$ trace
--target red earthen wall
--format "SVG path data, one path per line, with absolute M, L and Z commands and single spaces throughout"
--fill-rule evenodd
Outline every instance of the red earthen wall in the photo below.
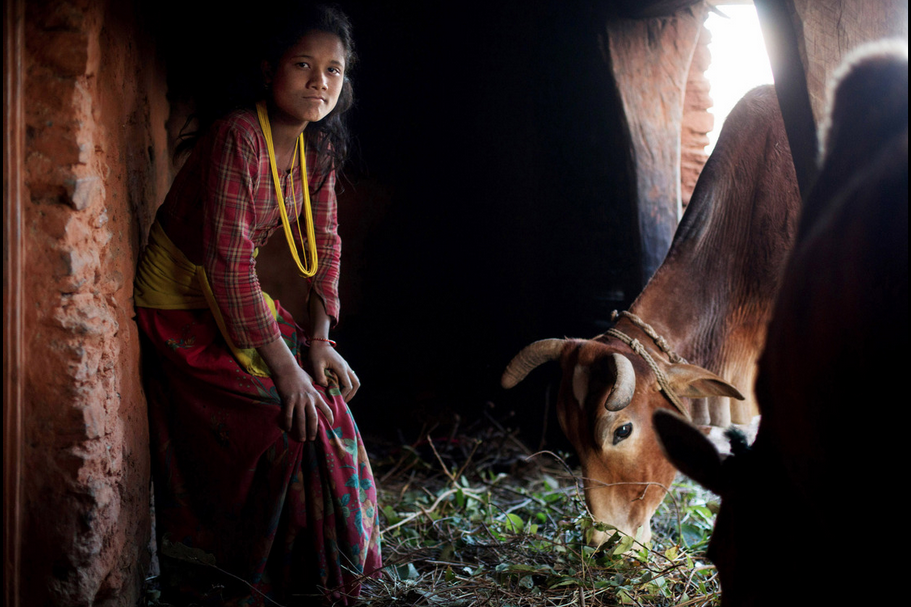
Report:
M 138 335 L 133 318 L 132 285 L 139 244 L 167 184 L 166 99 L 164 72 L 156 60 L 154 42 L 143 28 L 135 3 L 87 0 L 26 2 L 25 51 L 26 170 L 25 235 L 27 245 L 24 259 L 27 342 L 25 347 L 24 448 L 22 573 L 22 605 L 134 605 L 149 559 L 149 461 L 145 401 L 140 385 Z
M 637 19 L 611 18 L 607 24 L 607 54 L 612 74 L 618 90 L 630 135 L 630 153 L 634 163 L 635 191 L 641 254 L 642 287 L 660 265 L 669 248 L 680 217 L 681 201 L 681 173 L 682 129 L 685 95 L 694 55 L 708 10 L 704 2 L 697 2 L 670 15 Z

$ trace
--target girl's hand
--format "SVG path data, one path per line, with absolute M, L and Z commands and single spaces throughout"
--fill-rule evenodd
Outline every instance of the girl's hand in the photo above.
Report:
M 280 426 L 297 441 L 314 440 L 317 436 L 319 423 L 317 409 L 322 412 L 330 427 L 334 422 L 333 412 L 325 401 L 323 396 L 313 385 L 311 378 L 305 371 L 295 364 L 282 373 L 273 373 L 273 381 L 282 402 L 282 420 Z
M 300 366 L 283 339 L 279 337 L 275 341 L 256 349 L 270 367 L 273 382 L 282 403 L 282 417 L 279 423 L 280 427 L 291 434 L 293 438 L 300 441 L 313 440 L 317 437 L 318 425 L 317 409 L 321 410 L 330 427 L 334 422 L 334 415 L 321 393 L 314 387 L 312 379 Z
M 314 371 L 315 381 L 325 387 L 329 387 L 329 382 L 325 372 L 330 371 L 338 380 L 340 392 L 345 401 L 349 402 L 354 396 L 360 386 L 357 376 L 344 359 L 328 342 L 317 340 L 311 340 L 309 350 L 309 356 Z

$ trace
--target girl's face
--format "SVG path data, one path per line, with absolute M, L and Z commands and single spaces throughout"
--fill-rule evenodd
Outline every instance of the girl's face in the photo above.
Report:
M 282 56 L 276 67 L 264 62 L 263 69 L 267 84 L 271 84 L 271 97 L 276 115 L 272 119 L 289 124 L 301 124 L 303 129 L 309 122 L 319 121 L 334 109 L 338 101 L 344 81 L 346 51 L 339 37 L 328 32 L 312 31 L 304 36 Z

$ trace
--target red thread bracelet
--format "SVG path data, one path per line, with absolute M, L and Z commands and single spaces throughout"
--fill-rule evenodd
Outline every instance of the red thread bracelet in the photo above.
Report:
M 308 346 L 309 348 L 311 342 L 314 341 L 320 341 L 325 342 L 331 345 L 333 348 L 337 347 L 337 343 L 334 341 L 330 339 L 323 338 L 317 337 L 312 337 L 308 339 Z

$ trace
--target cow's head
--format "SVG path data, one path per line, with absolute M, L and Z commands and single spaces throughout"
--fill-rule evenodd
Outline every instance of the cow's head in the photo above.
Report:
M 508 366 L 502 378 L 502 387 L 511 388 L 524 378 L 532 369 L 548 361 L 559 360 L 562 367 L 562 379 L 558 397 L 558 414 L 560 425 L 579 456 L 582 469 L 586 502 L 594 518 L 637 538 L 644 543 L 651 538 L 650 519 L 675 477 L 676 470 L 662 453 L 653 428 L 652 415 L 655 410 L 672 406 L 659 387 L 656 376 L 645 360 L 620 341 L 604 338 L 597 340 L 550 339 L 533 343 L 517 354 Z M 673 364 L 656 354 L 654 358 L 667 376 L 670 387 L 679 397 L 692 398 L 715 396 L 743 397 L 737 389 L 716 375 L 700 367 L 683 363 Z M 600 544 L 607 536 L 602 532 L 595 532 L 590 542 Z

